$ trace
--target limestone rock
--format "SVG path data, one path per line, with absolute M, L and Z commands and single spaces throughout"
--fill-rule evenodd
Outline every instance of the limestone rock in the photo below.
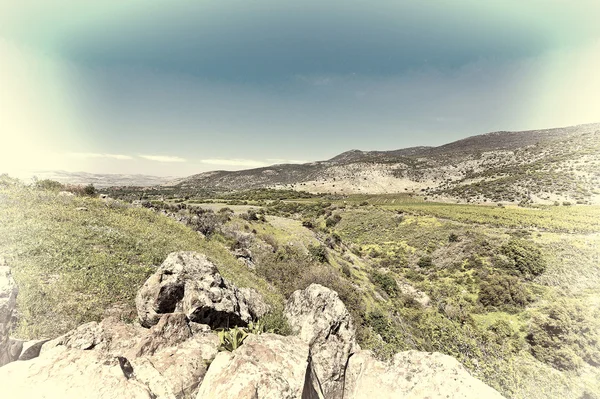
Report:
M 497 391 L 471 376 L 465 368 L 455 359 L 449 356 L 438 353 L 430 353 L 414 351 L 401 352 L 395 355 L 391 362 L 385 363 L 374 359 L 370 351 L 359 351 L 350 358 L 346 372 L 346 380 L 344 390 L 344 398 L 361 399 L 393 399 L 397 398 L 416 399 L 424 398 L 437 399 L 476 399 L 480 398 L 493 399 L 503 398 Z
M 136 300 L 138 315 L 143 326 L 149 327 L 157 323 L 163 313 L 184 312 L 190 321 L 208 325 L 212 328 L 223 328 L 237 326 L 245 326 L 251 321 L 264 315 L 269 309 L 258 293 L 250 289 L 239 289 L 233 284 L 222 278 L 215 265 L 203 255 L 195 252 L 176 252 L 170 254 L 160 267 L 145 283 L 138 293 Z
M 102 399 L 116 398 L 149 399 L 153 397 L 152 393 L 145 385 L 133 380 L 129 380 L 125 378 L 118 364 L 105 364 L 99 353 L 95 351 L 72 349 L 62 346 L 58 346 L 51 349 L 41 356 L 33 360 L 14 362 L 0 368 L 0 384 L 3 392 L 7 392 L 11 398 L 81 399 Z
M 195 396 L 207 370 L 207 365 L 217 356 L 218 337 L 197 325 L 193 328 L 188 325 L 185 315 L 178 313 L 164 315 L 156 326 L 148 330 L 138 326 L 128 325 L 110 317 L 99 323 L 87 323 L 74 330 L 43 345 L 39 357 L 24 362 L 14 362 L 0 369 L 0 386 L 9 388 L 14 397 L 44 397 L 49 392 L 47 397 L 76 398 L 144 397 L 167 398 L 182 398 Z M 123 362 L 132 369 L 126 371 L 122 367 Z M 76 367 L 66 365 L 72 362 Z M 17 363 L 26 365 L 17 367 Z M 62 389 L 64 396 L 59 395 Z
M 12 318 L 16 303 L 16 298 L 18 293 L 18 289 L 14 280 L 12 277 L 9 266 L 4 265 L 4 260 L 0 265 L 0 366 L 2 366 L 14 360 L 15 360 L 13 352 L 13 344 L 10 340 L 10 332 L 12 325 Z
M 341 398 L 343 394 L 344 377 L 346 364 L 349 357 L 358 347 L 355 337 L 355 330 L 351 316 L 336 292 L 326 287 L 316 284 L 312 284 L 304 290 L 299 290 L 293 293 L 287 302 L 284 313 L 290 325 L 303 341 L 309 345 L 316 375 L 320 381 L 325 397 L 330 398 Z
M 272 334 L 250 335 L 239 348 L 233 352 L 220 352 L 211 365 L 198 392 L 197 399 L 227 398 L 246 399 L 288 399 L 301 398 L 305 384 L 305 380 L 308 363 L 309 350 L 308 345 L 296 337 L 284 337 Z M 312 383 L 306 385 L 313 387 Z

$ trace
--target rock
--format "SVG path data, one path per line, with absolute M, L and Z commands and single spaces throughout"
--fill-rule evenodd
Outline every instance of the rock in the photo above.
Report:
M 6 266 L 3 259 L 0 268 L 0 367 L 14 360 L 14 344 L 9 337 L 12 326 L 12 318 L 16 303 L 16 298 L 18 293 L 18 289 L 11 273 L 9 266 Z
M 320 381 L 325 397 L 330 398 L 342 398 L 343 392 L 345 369 L 349 356 L 355 351 L 359 349 L 355 339 L 355 330 L 350 314 L 336 292 L 326 287 L 316 284 L 312 284 L 304 290 L 299 290 L 293 293 L 287 302 L 284 313 L 293 331 L 297 333 L 302 340 L 309 345 L 316 375 Z
M 297 337 L 285 337 L 273 334 L 249 335 L 241 347 L 232 352 L 220 352 L 211 365 L 198 392 L 197 399 L 227 398 L 248 399 L 285 399 L 302 398 L 308 362 L 309 346 Z M 313 383 L 309 381 L 306 385 L 313 387 Z M 323 398 L 317 395 L 311 397 Z
M 182 313 L 164 314 L 157 325 L 152 327 L 147 335 L 142 340 L 136 349 L 136 356 L 148 355 L 152 355 L 160 349 L 167 347 L 176 345 L 189 339 L 192 335 L 192 331 L 188 325 L 186 316 Z
M 12 338 L 9 338 L 7 345 L 8 350 L 7 351 L 7 363 L 17 360 L 18 360 L 22 352 L 25 341 L 23 340 L 16 339 Z
M 391 362 L 385 363 L 374 359 L 370 351 L 359 351 L 350 358 L 346 372 L 346 378 L 344 390 L 344 398 L 361 399 L 426 398 L 435 399 L 472 398 L 501 399 L 502 397 L 497 391 L 471 376 L 465 368 L 455 359 L 449 356 L 438 353 L 430 353 L 414 351 L 403 352 L 396 354 Z
M 22 349 L 18 358 L 18 360 L 24 361 L 25 360 L 30 360 L 39 356 L 42 347 L 45 343 L 49 341 L 48 339 L 42 339 L 40 340 L 34 340 L 26 341 L 22 343 Z
M 169 314 L 163 316 L 157 325 L 150 330 L 126 324 L 110 317 L 99 323 L 94 322 L 85 324 L 74 330 L 43 345 L 39 356 L 31 360 L 12 363 L 0 369 L 0 385 L 15 397 L 98 398 L 128 397 L 153 398 L 182 398 L 195 396 L 210 363 L 218 353 L 218 337 L 211 333 L 202 333 L 197 325 L 194 329 L 199 333 L 193 334 L 184 314 Z
M 86 207 L 78 207 L 76 208 L 75 209 L 75 210 L 80 211 L 88 211 L 88 208 Z
M 0 368 L 0 382 L 3 392 L 9 392 L 12 398 L 42 398 L 53 399 L 76 398 L 85 399 L 89 398 L 100 399 L 116 398 L 149 399 L 154 397 L 152 393 L 145 385 L 134 380 L 127 380 L 117 364 L 105 364 L 98 352 L 70 349 L 64 346 L 56 346 L 41 356 L 33 360 L 14 362 Z
M 184 312 L 190 321 L 208 325 L 212 328 L 224 328 L 236 326 L 246 326 L 249 322 L 262 316 L 268 311 L 268 307 L 256 291 L 249 289 L 239 289 L 234 285 L 221 277 L 215 265 L 203 255 L 195 252 L 176 252 L 170 254 L 160 267 L 145 283 L 138 293 L 136 303 L 139 318 L 143 326 L 148 327 L 155 325 L 163 314 L 175 312 Z
M 398 286 L 401 292 L 406 295 L 412 298 L 415 302 L 419 303 L 422 307 L 430 307 L 431 298 L 425 293 L 415 288 L 410 284 L 406 282 L 402 281 L 398 282 Z

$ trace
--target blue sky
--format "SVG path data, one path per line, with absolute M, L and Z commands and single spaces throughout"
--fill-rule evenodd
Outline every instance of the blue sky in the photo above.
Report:
M 215 169 L 237 169 L 279 163 L 327 159 L 348 149 L 392 149 L 420 145 L 437 145 L 488 131 L 534 129 L 600 121 L 600 41 L 600 2 L 547 0 L 366 1 L 340 0 L 295 2 L 276 0 L 236 1 L 105 1 L 86 4 L 73 0 L 0 4 L 0 110 L 0 132 L 4 144 L 0 150 L 0 172 L 21 169 L 50 169 L 110 173 L 143 173 L 161 175 L 185 175 Z

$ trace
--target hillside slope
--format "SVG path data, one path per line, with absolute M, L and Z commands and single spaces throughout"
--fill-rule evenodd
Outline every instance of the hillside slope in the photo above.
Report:
M 422 193 L 439 200 L 474 202 L 522 202 L 551 204 L 557 202 L 600 203 L 600 124 L 589 124 L 562 128 L 516 132 L 496 132 L 475 136 L 437 147 L 416 147 L 391 151 L 348 151 L 329 160 L 298 165 L 280 165 L 232 172 L 220 171 L 203 173 L 167 183 L 182 188 L 210 188 L 223 190 L 271 187 L 278 188 L 284 187 L 312 192 L 348 194 L 365 193 L 394 193 L 405 192 Z

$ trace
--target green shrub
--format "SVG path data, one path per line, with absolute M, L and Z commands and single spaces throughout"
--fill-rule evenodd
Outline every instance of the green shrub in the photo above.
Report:
M 55 191 L 59 191 L 63 189 L 64 187 L 62 183 L 53 180 L 47 179 L 42 180 L 36 181 L 34 185 L 36 189 Z
M 557 302 L 540 309 L 540 313 L 534 316 L 525 340 L 530 344 L 532 353 L 537 359 L 550 365 L 560 370 L 571 370 L 579 368 L 585 362 L 596 367 L 600 366 L 600 312 L 590 310 L 580 303 L 564 300 Z
M 398 293 L 399 289 L 396 281 L 390 273 L 384 273 L 374 270 L 370 276 L 371 281 L 383 290 L 387 294 L 391 297 L 396 297 Z
M 341 217 L 338 213 L 327 218 L 325 222 L 326 222 L 326 227 L 330 228 L 334 226 L 341 221 Z
M 350 278 L 352 277 L 352 273 L 350 268 L 346 263 L 342 264 L 342 273 L 345 277 Z
M 500 248 L 501 253 L 507 257 L 509 262 L 509 268 L 518 272 L 525 277 L 530 279 L 543 273 L 546 269 L 546 262 L 539 248 L 531 242 L 521 239 L 512 239 Z
M 308 249 L 309 253 L 314 260 L 321 263 L 325 263 L 328 261 L 327 258 L 327 252 L 326 248 L 322 245 L 309 245 Z
M 422 268 L 429 268 L 433 266 L 433 261 L 431 257 L 429 256 L 423 256 L 418 260 L 417 265 Z
M 273 332 L 279 335 L 287 336 L 292 334 L 292 329 L 288 322 L 287 318 L 283 314 L 282 309 L 277 309 L 270 312 L 263 316 L 260 320 L 264 327 L 265 331 Z
M 505 275 L 491 275 L 485 280 L 481 282 L 478 300 L 486 307 L 490 307 L 503 308 L 512 306 L 521 307 L 525 306 L 529 301 L 529 295 L 527 290 L 517 277 Z
M 84 194 L 88 196 L 93 196 L 96 194 L 96 190 L 93 184 L 87 184 L 83 189 Z

